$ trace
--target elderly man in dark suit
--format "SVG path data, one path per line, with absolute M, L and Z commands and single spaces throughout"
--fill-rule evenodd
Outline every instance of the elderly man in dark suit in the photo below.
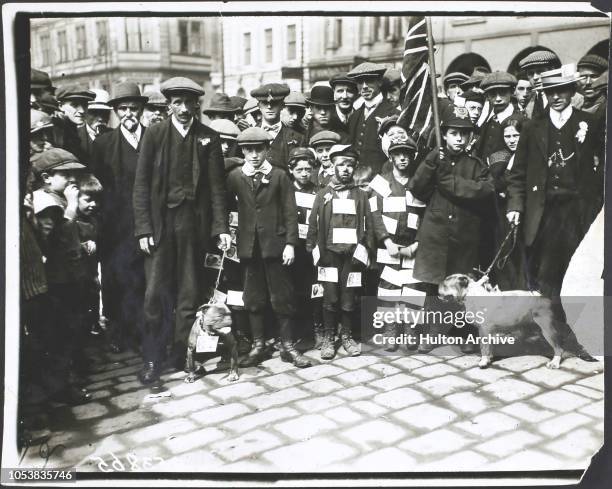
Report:
M 262 119 L 260 127 L 267 132 L 271 139 L 271 143 L 267 155 L 267 159 L 272 165 L 286 170 L 290 151 L 295 147 L 303 146 L 304 140 L 304 136 L 283 124 L 281 120 L 281 112 L 284 106 L 284 99 L 289 95 L 290 91 L 287 85 L 276 83 L 269 83 L 261 86 L 251 91 L 251 96 L 257 100 L 259 109 L 262 115 Z
M 142 384 L 158 381 L 167 339 L 171 333 L 164 318 L 169 308 L 175 308 L 174 353 L 175 366 L 185 354 L 188 335 L 198 307 L 204 299 L 201 289 L 204 251 L 215 236 L 220 249 L 227 250 L 231 242 L 227 219 L 224 167 L 219 134 L 198 121 L 198 98 L 204 94 L 203 88 L 189 78 L 176 77 L 163 82 L 160 88 L 169 101 L 171 118 L 147 128 L 137 166 L 133 197 L 135 228 L 134 234 L 145 256 L 146 289 L 144 307 L 143 369 L 140 374 Z
M 139 343 L 135 340 L 143 327 L 142 316 L 145 284 L 143 258 L 134 235 L 134 220 L 132 197 L 136 168 L 145 129 L 139 122 L 147 97 L 142 96 L 138 86 L 131 82 L 123 82 L 115 87 L 113 98 L 108 101 L 120 122 L 118 127 L 97 137 L 92 144 L 91 170 L 98 177 L 104 188 L 101 205 L 100 252 L 104 314 L 110 320 L 111 332 L 111 350 L 117 352 L 129 346 L 135 349 Z
M 361 96 L 365 101 L 359 109 L 354 111 L 349 118 L 348 127 L 352 148 L 357 152 L 361 167 L 371 167 L 372 176 L 380 173 L 381 168 L 387 157 L 382 150 L 378 134 L 379 123 L 386 117 L 398 113 L 397 108 L 390 102 L 383 97 L 381 90 L 383 83 L 383 76 L 386 70 L 386 66 L 368 62 L 359 65 L 349 72 L 347 76 L 356 81 Z

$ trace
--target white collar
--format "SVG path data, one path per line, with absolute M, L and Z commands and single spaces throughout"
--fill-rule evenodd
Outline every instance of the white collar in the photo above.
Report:
M 123 135 L 127 142 L 131 145 L 136 149 L 141 138 L 142 130 L 142 126 L 138 123 L 136 131 L 132 132 L 128 131 L 123 125 L 120 125 L 120 128 Z
M 184 139 L 185 138 L 191 127 L 193 123 L 194 119 L 193 116 L 186 125 L 179 122 L 176 118 L 174 114 L 173 114 L 171 118 L 172 122 L 174 126 L 181 135 Z
M 95 130 L 88 124 L 85 125 L 86 129 L 86 130 L 91 141 L 94 141 L 97 135 Z
M 336 104 L 336 112 L 340 121 L 344 123 L 345 123 L 349 120 L 348 119 L 349 116 L 344 114 L 339 108 Z
M 514 113 L 514 107 L 512 103 L 509 103 L 507 107 L 501 112 L 496 114 L 492 109 L 490 120 L 492 118 L 494 118 L 500 124 Z
M 376 107 L 382 102 L 383 98 L 382 92 L 378 94 L 378 95 L 371 100 L 368 100 L 370 101 L 364 99 L 364 105 L 366 109 L 366 110 L 370 111 Z
M 566 107 L 563 111 L 559 112 L 551 108 L 549 112 L 549 116 L 552 123 L 557 129 L 562 129 L 560 128 L 568 121 L 572 114 L 573 109 L 571 104 Z

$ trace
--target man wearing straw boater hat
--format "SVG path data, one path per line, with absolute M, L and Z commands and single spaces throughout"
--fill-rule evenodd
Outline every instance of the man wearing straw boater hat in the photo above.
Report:
M 110 350 L 117 352 L 129 346 L 135 348 L 138 343 L 136 339 L 142 329 L 142 314 L 144 295 L 144 271 L 143 258 L 133 237 L 134 232 L 132 194 L 137 162 L 145 129 L 139 122 L 147 97 L 141 95 L 138 85 L 132 82 L 123 82 L 115 86 L 113 95 L 105 105 L 112 107 L 119 122 L 118 127 L 97 137 L 92 146 L 91 170 L 98 177 L 104 188 L 101 204 L 101 230 L 100 253 L 104 314 L 110 322 Z
M 162 83 L 160 89 L 169 102 L 171 118 L 147 128 L 137 166 L 133 196 L 135 235 L 145 256 L 146 291 L 145 295 L 143 349 L 144 365 L 139 377 L 143 384 L 155 383 L 159 378 L 167 340 L 172 337 L 172 330 L 165 318 L 169 310 L 176 309 L 173 357 L 175 367 L 184 360 L 188 335 L 199 306 L 204 300 L 201 289 L 204 252 L 215 238 L 220 249 L 227 250 L 232 242 L 229 234 L 223 159 L 219 136 L 215 131 L 198 121 L 199 99 L 204 93 L 204 89 L 190 78 L 174 77 Z

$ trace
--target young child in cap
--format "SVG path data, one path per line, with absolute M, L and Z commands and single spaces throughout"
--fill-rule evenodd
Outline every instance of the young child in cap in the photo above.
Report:
M 289 172 L 293 180 L 297 208 L 299 243 L 296 247 L 296 255 L 293 267 L 296 284 L 296 291 L 298 303 L 298 315 L 303 321 L 299 332 L 302 338 L 311 338 L 314 329 L 315 349 L 319 347 L 322 340 L 322 302 L 321 297 L 312 297 L 313 286 L 317 281 L 316 267 L 314 267 L 311 254 L 306 251 L 306 239 L 308 231 L 308 221 L 318 189 L 311 179 L 315 166 L 315 158 L 314 153 L 310 148 L 298 147 L 291 150 L 288 164 Z
M 434 309 L 440 307 L 436 302 L 438 285 L 449 275 L 457 273 L 469 274 L 478 267 L 483 215 L 483 203 L 492 198 L 495 192 L 493 181 L 485 162 L 464 152 L 473 128 L 467 109 L 456 107 L 441 124 L 444 143 L 443 158 L 438 150 L 431 151 L 419 166 L 409 183 L 408 189 L 417 199 L 427 202 L 423 220 L 418 230 L 417 237 L 419 250 L 416 255 L 413 277 L 428 284 L 428 297 L 424 307 Z M 470 352 L 472 344 L 464 344 L 461 351 Z M 429 351 L 431 347 L 421 344 L 419 351 Z M 464 327 L 462 333 L 470 333 L 470 328 Z
M 313 253 L 314 264 L 319 266 L 319 278 L 323 283 L 323 313 L 324 339 L 321 348 L 321 359 L 332 359 L 335 355 L 335 333 L 340 312 L 341 331 L 340 335 L 343 348 L 351 356 L 360 355 L 360 349 L 353 339 L 353 329 L 357 323 L 354 316 L 358 298 L 362 285 L 362 273 L 369 261 L 369 253 L 373 246 L 372 219 L 366 193 L 356 186 L 353 177 L 358 158 L 349 145 L 335 145 L 329 151 L 334 170 L 334 175 L 329 183 L 317 193 L 310 216 L 307 243 L 307 250 Z
M 232 170 L 227 179 L 227 186 L 230 198 L 237 198 L 240 223 L 237 232 L 238 256 L 243 264 L 245 273 L 243 301 L 248 312 L 254 346 L 247 357 L 242 360 L 241 366 L 253 366 L 259 364 L 265 357 L 265 340 L 264 319 L 266 306 L 270 304 L 280 328 L 280 356 L 283 361 L 291 362 L 298 367 L 307 367 L 312 364 L 293 347 L 293 325 L 296 312 L 294 287 L 289 267 L 295 260 L 295 248 L 298 243 L 297 208 L 292 184 L 285 171 L 271 165 L 267 159 L 270 137 L 262 128 L 248 128 L 237 137 L 245 158 L 244 166 Z
M 317 163 L 317 166 L 313 172 L 312 177 L 313 183 L 320 189 L 325 188 L 333 176 L 334 172 L 329 156 L 329 152 L 332 146 L 336 144 L 340 144 L 340 136 L 336 133 L 332 131 L 321 131 L 310 138 L 308 146 L 314 150 Z

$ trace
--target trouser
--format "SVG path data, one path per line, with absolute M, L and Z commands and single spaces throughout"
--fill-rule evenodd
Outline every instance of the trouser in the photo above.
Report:
M 312 338 L 314 333 L 313 326 L 322 324 L 322 297 L 312 298 L 312 286 L 317 283 L 317 269 L 313 264 L 311 255 L 301 243 L 295 250 L 295 260 L 291 272 L 295 283 L 297 307 L 297 314 L 296 333 L 299 338 Z
M 340 311 L 350 312 L 354 311 L 361 291 L 361 287 L 348 287 L 348 278 L 350 273 L 357 272 L 361 272 L 361 267 L 353 264 L 352 254 L 340 254 L 330 251 L 326 251 L 324 259 L 327 267 L 338 269 L 338 282 L 323 282 L 323 309 L 329 311 L 336 312 Z M 362 274 L 362 281 L 364 280 L 363 273 Z
M 146 282 L 144 306 L 143 355 L 145 362 L 159 362 L 164 358 L 166 345 L 172 339 L 176 349 L 186 348 L 188 336 L 198 308 L 202 300 L 200 286 L 202 263 L 197 244 L 196 231 L 196 220 L 192 202 L 183 202 L 179 207 L 166 209 L 164 220 L 163 234 L 160 242 L 156 243 L 151 255 L 145 257 L 144 263 Z M 169 318 L 173 308 L 175 311 L 174 338 L 172 334 L 172 322 L 164 319 Z

